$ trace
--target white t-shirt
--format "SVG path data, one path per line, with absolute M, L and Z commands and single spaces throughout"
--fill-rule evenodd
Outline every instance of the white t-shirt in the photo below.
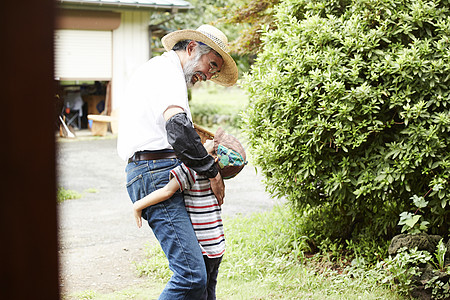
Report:
M 136 70 L 132 76 L 127 87 L 124 100 L 120 108 L 119 125 L 117 148 L 119 156 L 126 161 L 137 151 L 170 149 L 172 148 L 168 142 L 163 113 L 170 105 L 178 106 L 184 109 L 190 119 L 192 119 L 188 103 L 188 99 L 187 88 L 184 75 L 179 57 L 174 51 L 169 51 L 160 56 L 151 59 Z

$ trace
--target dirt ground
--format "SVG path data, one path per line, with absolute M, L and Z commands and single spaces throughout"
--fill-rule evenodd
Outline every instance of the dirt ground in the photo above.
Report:
M 146 245 L 157 242 L 147 224 L 140 229 L 135 224 L 131 210 L 131 203 L 125 190 L 125 163 L 116 155 L 116 137 L 109 135 L 103 138 L 90 137 L 89 133 L 79 134 L 77 139 L 57 139 L 58 185 L 82 194 L 80 199 L 68 200 L 58 205 L 59 233 L 60 286 L 63 297 L 89 291 L 103 294 L 147 284 L 149 279 L 137 277 L 134 262 L 144 259 Z M 267 210 L 280 201 L 271 198 L 264 190 L 260 176 L 252 165 L 247 165 L 236 178 L 226 181 L 226 193 L 225 202 L 222 208 L 224 216 L 233 216 Z

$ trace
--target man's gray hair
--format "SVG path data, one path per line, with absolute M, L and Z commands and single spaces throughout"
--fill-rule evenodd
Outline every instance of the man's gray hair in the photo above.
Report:
M 188 45 L 192 40 L 183 40 L 178 42 L 173 46 L 172 50 L 177 51 L 182 50 L 186 50 L 186 49 Z M 212 50 L 214 50 L 212 48 L 205 44 L 200 42 L 196 42 L 198 47 L 200 56 L 208 53 Z

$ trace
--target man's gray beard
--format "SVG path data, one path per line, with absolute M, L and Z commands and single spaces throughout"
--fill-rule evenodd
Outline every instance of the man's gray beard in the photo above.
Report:
M 201 57 L 202 56 L 197 54 L 193 59 L 188 61 L 184 66 L 183 70 L 187 87 L 188 88 L 189 88 L 193 87 L 192 78 L 195 74 L 195 69 L 198 65 L 199 60 L 200 60 Z

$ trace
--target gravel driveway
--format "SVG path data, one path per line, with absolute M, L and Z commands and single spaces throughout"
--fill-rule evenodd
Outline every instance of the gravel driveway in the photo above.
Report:
M 58 205 L 59 221 L 59 237 L 60 281 L 62 294 L 67 295 L 90 290 L 100 293 L 108 293 L 143 284 L 148 279 L 136 276 L 133 262 L 143 259 L 146 244 L 157 242 L 151 230 L 146 224 L 139 230 L 135 224 L 131 210 L 131 203 L 125 189 L 125 164 L 116 154 L 116 139 L 108 134 L 105 138 L 81 137 L 74 139 L 59 139 L 57 143 L 58 185 L 82 194 L 82 199 L 68 200 Z M 260 177 L 253 166 L 247 165 L 236 178 L 226 181 L 226 195 L 223 210 L 223 216 L 234 216 L 238 214 L 248 214 L 269 209 L 278 202 L 265 193 Z

